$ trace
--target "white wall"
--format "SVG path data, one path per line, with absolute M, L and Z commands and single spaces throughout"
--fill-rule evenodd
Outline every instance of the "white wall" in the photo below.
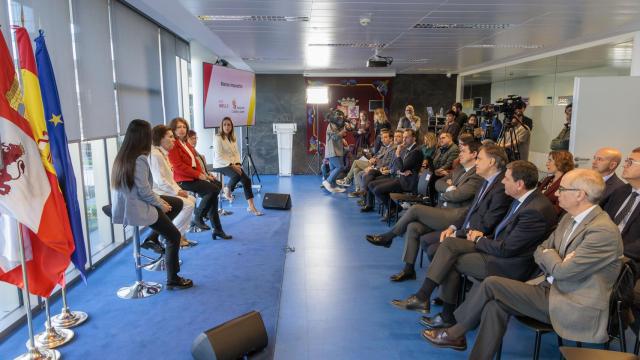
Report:
M 197 151 L 205 155 L 208 162 L 211 162 L 213 158 L 211 147 L 214 134 L 213 129 L 205 129 L 203 125 L 204 123 L 203 98 L 204 94 L 203 87 L 203 62 L 214 63 L 219 57 L 198 43 L 193 41 L 190 43 L 191 63 L 191 74 L 193 94 L 193 120 L 194 118 L 193 128 L 198 134 L 198 140 Z

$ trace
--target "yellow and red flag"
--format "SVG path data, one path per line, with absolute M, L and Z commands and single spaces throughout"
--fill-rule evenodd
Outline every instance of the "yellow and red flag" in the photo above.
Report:
M 17 28 L 16 33 L 24 91 L 24 118 L 17 110 L 21 102 L 18 83 L 11 59 L 4 38 L 0 37 L 0 88 L 0 120 L 2 155 L 12 162 L 0 167 L 4 188 L 0 188 L 0 210 L 24 225 L 22 229 L 28 254 L 27 271 L 31 292 L 41 296 L 49 296 L 56 284 L 62 283 L 64 273 L 70 262 L 70 257 L 74 249 L 74 243 L 63 196 L 58 184 L 49 146 L 42 101 L 34 56 L 28 33 L 25 28 Z M 21 266 L 10 269 L 0 267 L 0 280 L 23 287 Z M 0 242 L 4 241 L 7 248 L 16 246 L 16 240 L 0 234 Z

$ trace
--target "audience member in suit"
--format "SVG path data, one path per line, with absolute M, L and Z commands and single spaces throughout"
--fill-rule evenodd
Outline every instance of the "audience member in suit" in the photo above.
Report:
M 447 208 L 422 205 L 414 205 L 401 217 L 391 231 L 378 235 L 367 235 L 366 239 L 374 245 L 390 247 L 394 237 L 405 234 L 405 238 L 403 260 L 405 264 L 404 269 L 398 273 L 391 276 L 391 281 L 403 281 L 416 278 L 415 263 L 420 247 L 420 236 L 424 234 L 432 234 L 438 243 L 440 231 L 445 229 L 453 224 L 459 223 L 458 227 L 466 229 L 467 225 L 485 231 L 493 229 L 493 224 L 497 224 L 505 213 L 511 202 L 504 193 L 504 187 L 499 183 L 502 170 L 505 166 L 507 157 L 502 149 L 496 146 L 488 148 L 484 147 L 478 152 L 478 142 L 472 142 L 461 146 L 460 163 L 463 169 L 468 168 L 468 172 L 474 170 L 475 174 L 471 175 L 474 179 L 461 186 L 476 188 L 469 196 L 475 196 L 471 207 L 455 207 Z M 476 216 L 470 216 L 478 211 L 482 211 L 487 220 L 493 222 L 488 226 L 482 226 L 482 221 Z M 485 192 L 480 191 L 481 195 L 476 194 L 481 185 L 488 182 L 479 182 L 483 177 L 492 181 L 490 186 L 484 185 Z M 499 188 L 497 196 L 494 188 Z M 464 221 L 466 227 L 461 227 Z M 486 154 L 491 152 L 491 156 Z
M 355 197 L 364 196 L 366 193 L 365 189 L 369 182 L 383 173 L 380 171 L 388 171 L 388 168 L 394 158 L 395 148 L 391 133 L 384 129 L 381 133 L 381 145 L 379 148 L 377 153 L 369 159 L 365 168 L 354 176 L 355 191 L 348 194 L 348 197 Z M 365 182 L 366 177 L 369 176 L 367 181 Z
M 172 222 L 182 209 L 182 203 L 178 202 L 176 207 L 152 191 L 152 175 L 150 170 L 148 157 L 151 151 L 152 137 L 151 126 L 147 121 L 136 119 L 129 123 L 123 142 L 114 161 L 111 179 L 112 197 L 113 201 L 112 212 L 112 222 L 118 224 L 140 226 L 148 226 L 163 237 L 166 243 L 165 249 L 166 283 L 168 289 L 185 289 L 193 286 L 193 282 L 189 279 L 178 276 L 180 270 L 179 259 L 179 252 L 180 232 Z
M 530 317 L 542 322 L 551 324 L 558 336 L 571 341 L 602 343 L 610 339 L 607 333 L 609 301 L 613 285 L 620 271 L 623 248 L 622 240 L 617 227 L 610 218 L 597 204 L 604 189 L 604 182 L 599 174 L 592 170 L 576 169 L 564 175 L 558 190 L 559 204 L 568 214 L 564 216 L 553 233 L 535 250 L 534 259 L 545 274 L 526 282 L 494 276 L 485 279 L 476 290 L 472 292 L 455 312 L 456 326 L 425 330 L 422 334 L 427 341 L 437 346 L 462 350 L 466 349 L 465 333 L 479 326 L 474 346 L 469 356 L 473 359 L 492 359 L 500 347 L 510 316 L 515 315 Z
M 366 172 L 362 181 L 363 201 L 358 204 L 362 206 L 361 212 L 369 212 L 373 211 L 375 203 L 375 196 L 370 189 L 371 184 L 377 181 L 380 183 L 384 180 L 391 178 L 396 171 L 395 166 L 396 166 L 395 157 L 397 147 L 403 142 L 403 130 L 395 130 L 393 137 L 393 142 L 386 151 L 388 156 L 385 158 L 389 161 L 377 168 Z
M 609 215 L 620 230 L 624 246 L 624 255 L 630 258 L 640 265 L 640 162 L 640 147 L 633 150 L 627 159 L 623 162 L 624 166 L 622 177 L 629 183 L 618 188 L 611 195 L 604 209 Z
M 482 184 L 482 178 L 476 174 L 475 165 L 477 154 L 481 146 L 479 142 L 471 141 L 471 142 L 459 145 L 460 152 L 458 158 L 460 164 L 447 175 L 439 179 L 435 183 L 435 189 L 438 194 L 438 206 L 445 208 L 468 208 L 473 199 L 475 194 Z
M 388 204 L 391 192 L 415 192 L 417 187 L 419 173 L 421 168 L 422 158 L 422 153 L 416 142 L 416 132 L 412 129 L 405 129 L 403 133 L 403 143 L 398 146 L 395 153 L 394 166 L 396 170 L 396 177 L 379 181 L 374 181 L 369 184 L 369 189 L 381 203 Z M 384 220 L 395 215 L 396 208 L 389 208 L 384 218 Z
M 549 153 L 546 165 L 547 171 L 549 175 L 539 182 L 538 188 L 552 203 L 558 215 L 562 215 L 563 211 L 558 204 L 558 200 L 556 192 L 565 173 L 574 169 L 575 165 L 573 160 L 573 156 L 570 152 L 562 150 L 557 151 L 552 151 Z
M 535 269 L 533 253 L 537 246 L 549 236 L 557 222 L 556 213 L 551 203 L 537 188 L 538 170 L 534 164 L 521 160 L 508 163 L 503 182 L 506 194 L 514 199 L 507 214 L 496 227 L 493 234 L 484 234 L 478 231 L 469 231 L 466 238 L 450 237 L 446 238 L 438 249 L 427 271 L 425 280 L 417 293 L 404 300 L 393 300 L 392 305 L 403 309 L 429 312 L 431 295 L 438 286 L 441 290 L 440 298 L 443 302 L 443 312 L 431 318 L 424 318 L 423 322 L 430 326 L 450 327 L 455 321 L 453 314 L 460 284 L 460 275 L 464 274 L 479 280 L 495 275 L 524 281 L 532 276 Z
M 621 163 L 622 159 L 622 154 L 617 148 L 606 147 L 597 150 L 593 157 L 592 164 L 592 169 L 598 172 L 603 178 L 605 182 L 605 189 L 599 205 L 604 208 L 611 194 L 618 188 L 624 185 L 624 182 L 617 176 L 615 172 L 617 168 Z
M 169 152 L 168 156 L 174 171 L 174 180 L 179 184 L 182 189 L 196 193 L 200 196 L 201 200 L 194 212 L 193 224 L 204 230 L 210 229 L 202 220 L 207 215 L 214 230 L 212 234 L 213 239 L 219 237 L 223 239 L 231 239 L 231 236 L 226 234 L 222 228 L 218 212 L 218 196 L 221 190 L 221 186 L 220 182 L 203 168 L 197 158 L 197 151 L 188 143 L 187 138 L 189 127 L 188 122 L 182 118 L 174 118 L 169 125 L 178 141 L 176 141 L 175 145 Z
M 460 132 L 461 128 L 456 122 L 456 113 L 451 110 L 446 113 L 446 120 L 444 126 L 441 130 L 440 133 L 447 133 L 451 134 L 453 139 L 457 139 L 458 136 Z

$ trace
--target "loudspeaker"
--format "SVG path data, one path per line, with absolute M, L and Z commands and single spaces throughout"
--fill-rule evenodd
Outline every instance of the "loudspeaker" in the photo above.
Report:
M 264 349 L 268 343 L 268 339 L 265 327 L 260 314 L 256 311 L 252 311 L 208 330 L 198 336 L 193 342 L 191 351 L 194 359 L 199 360 L 232 360 L 240 358 L 248 354 Z
M 291 198 L 289 194 L 269 193 L 265 193 L 262 204 L 263 208 L 287 210 L 291 208 Z

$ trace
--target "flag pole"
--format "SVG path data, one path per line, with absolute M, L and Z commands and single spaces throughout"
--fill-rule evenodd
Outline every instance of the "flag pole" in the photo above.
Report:
M 65 279 L 64 286 L 62 286 L 62 297 L 63 307 L 60 314 L 56 315 L 51 318 L 51 321 L 55 327 L 60 328 L 66 329 L 74 327 L 80 325 L 89 318 L 87 312 L 77 311 L 71 311 L 68 306 L 67 302 L 66 291 L 66 277 L 64 274 Z
M 39 360 L 60 359 L 60 354 L 57 350 L 37 348 L 35 346 L 34 337 L 32 316 L 30 298 L 29 286 L 27 274 L 23 236 L 22 234 L 22 230 L 19 226 L 18 233 L 18 237 L 20 244 L 19 248 L 20 260 L 22 269 L 23 283 L 23 287 L 22 291 L 27 318 L 27 322 L 29 337 L 27 344 L 28 352 L 19 356 L 14 360 Z
M 35 336 L 35 342 L 37 346 L 52 349 L 56 348 L 65 344 L 72 340 L 74 336 L 74 331 L 69 329 L 55 328 L 51 323 L 50 309 L 49 302 L 49 298 L 45 298 L 45 309 L 46 313 L 45 330 Z

